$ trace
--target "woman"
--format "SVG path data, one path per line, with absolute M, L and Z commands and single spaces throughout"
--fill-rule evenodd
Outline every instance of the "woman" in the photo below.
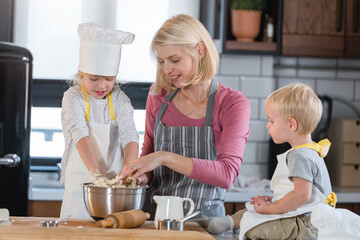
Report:
M 151 49 L 157 61 L 157 79 L 148 96 L 146 111 L 146 125 L 141 157 L 129 163 L 122 173 L 122 180 L 131 173 L 133 178 L 137 178 L 144 184 L 148 183 L 150 188 L 147 194 L 144 210 L 150 212 L 153 218 L 156 206 L 153 200 L 153 195 L 169 195 L 193 198 L 196 209 L 201 209 L 203 215 L 212 216 L 224 216 L 225 210 L 223 203 L 224 199 L 225 189 L 229 188 L 238 175 L 247 138 L 249 133 L 250 105 L 246 97 L 241 93 L 219 84 L 212 80 L 218 65 L 219 57 L 215 46 L 209 34 L 203 25 L 193 17 L 181 14 L 167 20 L 157 32 L 152 42 Z

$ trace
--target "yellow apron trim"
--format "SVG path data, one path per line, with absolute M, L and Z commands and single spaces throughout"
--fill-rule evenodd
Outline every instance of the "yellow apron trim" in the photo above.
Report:
M 88 94 L 84 86 L 82 84 L 81 86 L 81 90 L 85 98 L 86 104 L 85 115 L 85 119 L 87 123 L 89 120 L 90 110 L 90 106 Z M 109 109 L 111 120 L 116 120 L 113 106 L 112 96 L 111 95 L 111 90 L 107 95 L 108 99 Z
M 111 91 L 107 94 L 108 98 L 108 102 L 109 108 L 111 119 L 111 120 L 115 120 L 116 119 L 115 116 L 113 105 L 112 97 L 111 95 Z
M 337 197 L 335 193 L 333 192 L 330 193 L 330 194 L 326 196 L 325 204 L 329 204 L 330 206 L 335 207 L 335 206 L 337 202 Z
M 303 144 L 294 148 L 295 149 L 303 148 L 303 147 L 312 149 L 318 152 L 321 157 L 325 157 L 327 154 L 330 148 L 331 144 L 329 140 L 328 139 L 324 139 L 318 142 L 319 143 L 314 142 L 311 144 L 309 143 Z
M 82 84 L 81 86 L 81 90 L 85 98 L 86 104 L 85 115 L 85 119 L 87 123 L 89 121 L 90 107 L 89 99 L 88 94 L 84 86 Z

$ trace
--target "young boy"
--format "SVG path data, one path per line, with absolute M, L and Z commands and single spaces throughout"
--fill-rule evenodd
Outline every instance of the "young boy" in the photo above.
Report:
M 322 103 L 315 93 L 309 86 L 302 84 L 292 84 L 281 88 L 272 93 L 265 101 L 265 110 L 269 121 L 267 125 L 268 131 L 275 143 L 279 144 L 288 142 L 293 148 L 278 156 L 278 163 L 270 183 L 273 196 L 254 196 L 251 202 L 246 203 L 246 208 L 230 216 L 209 218 L 201 223 L 209 232 L 217 233 L 240 228 L 239 240 L 245 237 L 249 239 L 317 239 L 317 229 L 310 223 L 310 214 L 316 205 L 325 202 L 326 196 L 332 193 L 329 175 L 323 159 L 329 150 L 330 142 L 326 139 L 316 143 L 312 141 L 311 134 L 320 120 L 322 113 Z

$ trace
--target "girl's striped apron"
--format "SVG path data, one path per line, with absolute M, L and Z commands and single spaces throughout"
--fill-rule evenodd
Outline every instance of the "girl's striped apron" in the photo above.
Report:
M 178 154 L 182 156 L 193 158 L 206 159 L 210 161 L 216 161 L 217 153 L 214 143 L 212 125 L 212 121 L 215 96 L 217 89 L 217 83 L 213 81 L 211 87 L 208 100 L 205 122 L 205 126 L 200 126 L 190 127 L 184 126 L 176 127 L 164 125 L 161 120 L 169 104 L 179 91 L 178 89 L 168 94 L 161 106 L 155 124 L 154 139 L 155 151 L 166 151 Z M 152 197 L 156 195 L 163 195 L 185 197 L 192 198 L 195 204 L 195 209 L 200 209 L 203 215 L 212 216 L 225 216 L 224 200 L 225 189 L 210 185 L 204 184 L 186 176 L 178 173 L 164 166 L 161 166 L 153 171 L 153 178 L 150 184 L 150 188 L 147 194 L 145 208 L 153 216 L 156 209 L 156 204 Z M 185 202 L 185 209 L 189 208 L 189 203 Z

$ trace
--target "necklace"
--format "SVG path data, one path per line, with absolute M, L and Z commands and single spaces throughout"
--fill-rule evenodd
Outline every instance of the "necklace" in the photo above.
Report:
M 189 115 L 193 113 L 197 110 L 198 110 L 201 105 L 205 102 L 208 97 L 209 91 L 210 93 L 210 87 L 209 90 L 206 95 L 204 99 L 199 103 L 194 106 L 196 106 L 193 110 L 186 114 L 184 112 L 183 114 L 188 117 Z M 182 94 L 181 95 L 181 91 L 180 89 L 179 96 L 177 103 L 177 107 L 180 112 L 181 112 L 180 109 L 180 98 Z

